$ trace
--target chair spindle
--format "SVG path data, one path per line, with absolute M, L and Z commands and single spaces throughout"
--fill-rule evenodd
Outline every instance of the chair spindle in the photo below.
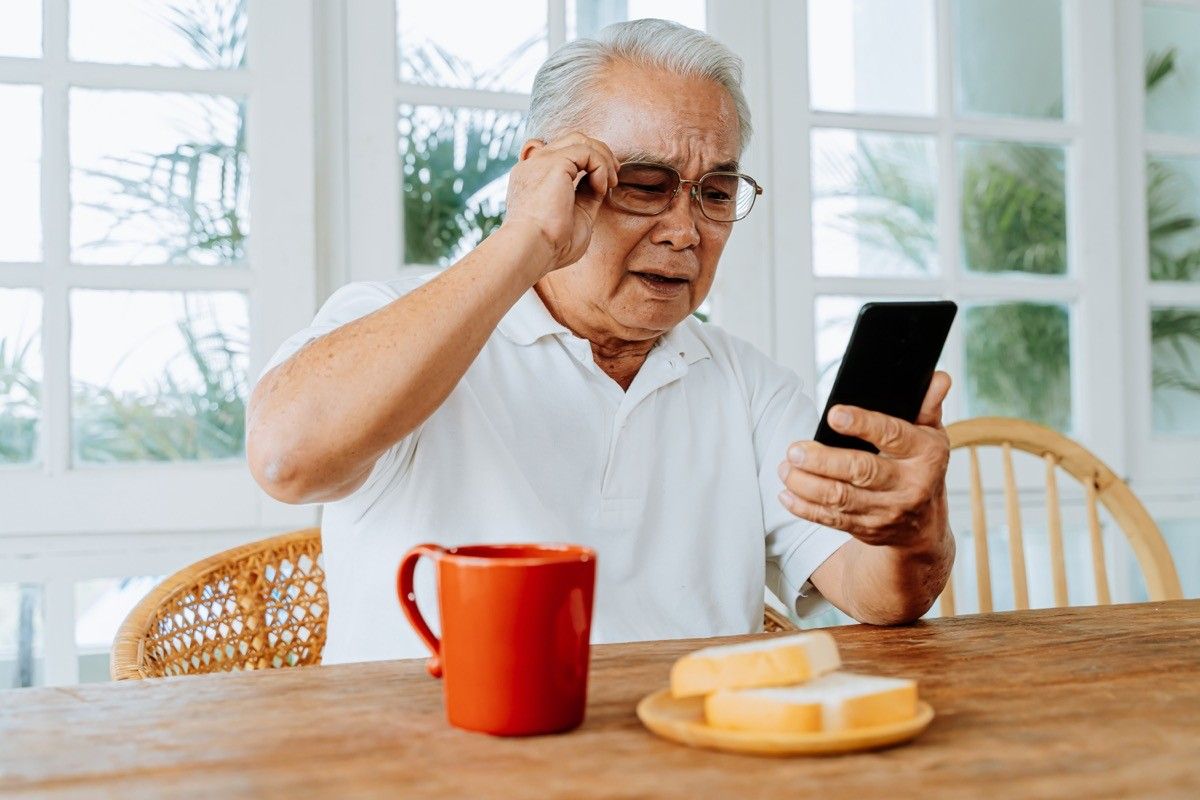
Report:
M 1026 610 L 1029 606 L 1022 531 L 1018 493 L 1012 461 L 1012 448 L 1010 442 L 1004 442 L 1002 446 L 1004 467 L 1006 506 L 1015 608 L 1019 610 Z
M 975 558 L 976 578 L 979 606 L 979 611 L 984 614 L 993 610 L 987 539 L 987 529 L 985 505 L 977 448 L 973 446 L 969 448 L 973 539 Z
M 1066 607 L 1068 603 L 1068 594 L 1062 531 L 1061 511 L 1056 472 L 1058 461 L 1053 453 L 1045 453 L 1044 458 L 1046 464 L 1047 514 L 1049 544 L 1053 581 L 1055 607 Z
M 1092 553 L 1093 569 L 1096 586 L 1097 600 L 1100 605 L 1107 605 L 1111 603 L 1105 564 L 1105 556 L 1097 507 L 1096 481 L 1094 476 L 1085 483 L 1087 498 L 1087 516 Z

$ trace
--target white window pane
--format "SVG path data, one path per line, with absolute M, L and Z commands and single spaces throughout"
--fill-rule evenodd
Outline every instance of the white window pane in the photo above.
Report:
M 1023 418 L 1066 432 L 1070 431 L 1072 423 L 1072 404 L 1070 374 L 1069 311 L 1063 305 L 1015 302 L 968 307 L 964 314 L 965 362 L 966 379 L 965 384 L 967 416 L 1007 416 Z
M 1152 157 L 1147 160 L 1147 199 L 1149 258 L 1150 276 L 1152 280 L 1182 281 L 1200 281 L 1200 158 L 1180 158 Z
M 808 7 L 808 39 L 810 96 L 812 108 L 829 111 L 932 115 L 935 111 L 935 10 L 933 0 L 810 0 Z
M 249 181 L 245 137 L 245 103 L 226 97 L 186 94 L 72 89 L 70 102 L 72 259 L 79 263 L 145 264 L 189 262 L 208 265 L 232 263 L 244 259 L 248 227 Z
M 830 129 L 814 129 L 812 133 L 813 227 L 814 273 L 825 276 L 922 276 L 936 271 L 936 197 L 937 175 L 934 138 Z
M 40 420 L 43 370 L 40 336 L 42 312 L 42 301 L 39 292 L 29 289 L 0 289 L 0 464 L 25 464 L 37 461 Z
M 23 57 L 37 58 L 41 56 L 42 9 L 40 0 L 3 0 L 3 9 L 0 13 L 4 24 L 0 24 L 0 56 Z
M 1015 272 L 1062 276 L 1067 270 L 1067 206 L 1065 186 L 1065 150 L 1059 146 L 976 141 L 962 141 L 958 148 L 961 195 L 962 253 L 964 269 L 976 272 Z
M 447 0 L 432 3 L 425 0 L 397 0 L 397 33 L 400 80 L 407 83 L 493 90 L 529 91 L 537 69 L 547 56 L 547 0 L 513 0 L 503 3 L 484 3 Z
M 1015 116 L 1039 118 L 1062 118 L 1064 101 L 1062 8 L 1059 0 L 954 0 L 954 22 L 955 82 L 957 110 L 963 114 Z
M 204 69 L 236 69 L 245 65 L 247 0 L 70 0 L 69 41 L 70 55 L 73 60 L 109 63 L 176 66 Z
M 41 151 L 41 88 L 29 86 L 0 85 L 0 168 L 0 227 L 0 261 L 17 262 L 40 261 L 42 253 L 40 167 Z
M 1200 519 L 1159 520 L 1159 526 L 1171 552 L 1180 580 L 1184 598 L 1200 598 Z
M 77 462 L 198 460 L 240 457 L 243 449 L 248 333 L 247 297 L 238 292 L 171 292 L 80 290 L 71 292 L 71 370 L 73 401 L 73 448 Z
M 1171 435 L 1200 435 L 1200 309 L 1160 308 L 1151 311 L 1153 427 L 1156 433 Z
M 524 115 L 514 112 L 402 105 L 399 110 L 398 134 L 403 176 L 404 246 L 406 264 L 447 264 L 461 256 L 502 223 L 508 173 L 516 159 L 523 140 Z
M 131 611 L 161 580 L 161 575 L 123 578 L 105 578 L 83 581 L 75 584 L 75 641 L 78 657 L 80 683 L 103 682 L 109 680 L 110 651 L 120 626 Z
M 40 685 L 43 678 L 43 622 L 41 604 L 41 587 L 34 584 L 0 583 L 0 690 Z
M 1147 64 L 1145 113 L 1147 129 L 1156 132 L 1200 135 L 1200 8 L 1177 5 L 1163 5 L 1147 4 L 1144 10 L 1144 56 Z
M 846 348 L 856 319 L 862 305 L 875 298 L 840 296 L 817 296 L 815 303 L 815 332 L 817 379 L 815 400 L 819 408 L 824 408 Z
M 654 18 L 670 20 L 698 30 L 706 30 L 706 9 L 704 0 L 566 0 L 566 26 L 568 39 L 594 37 L 602 28 L 617 22 L 645 18 Z

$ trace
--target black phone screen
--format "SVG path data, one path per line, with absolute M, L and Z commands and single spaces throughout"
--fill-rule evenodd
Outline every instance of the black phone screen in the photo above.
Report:
M 833 405 L 851 405 L 879 412 L 915 423 L 957 310 L 953 301 L 904 302 L 868 303 L 862 307 L 814 437 L 815 441 L 831 446 L 878 452 L 875 446 L 861 439 L 836 433 L 827 423 L 828 412 Z

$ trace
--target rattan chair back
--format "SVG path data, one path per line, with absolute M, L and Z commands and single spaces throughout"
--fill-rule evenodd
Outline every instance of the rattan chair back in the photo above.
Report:
M 972 537 L 979 612 L 989 612 L 993 608 L 987 535 L 986 505 L 978 452 L 981 447 L 1000 447 L 1003 467 L 1006 519 L 1015 608 L 1028 609 L 1029 597 L 1021 514 L 1012 454 L 1013 449 L 1040 457 L 1045 463 L 1046 519 L 1055 607 L 1068 606 L 1068 591 L 1057 475 L 1059 469 L 1083 485 L 1097 601 L 1102 605 L 1111 603 L 1097 501 L 1106 508 L 1128 540 L 1142 570 L 1150 600 L 1180 599 L 1183 595 L 1170 552 L 1156 524 L 1126 483 L 1088 449 L 1058 432 L 1026 420 L 996 417 L 982 417 L 956 422 L 946 427 L 952 450 L 966 448 L 969 460 Z M 953 581 L 949 582 L 940 599 L 940 611 L 945 617 L 956 613 Z
M 325 638 L 328 607 L 321 557 L 320 529 L 312 527 L 227 550 L 190 566 L 167 578 L 137 605 L 122 624 L 112 651 L 110 671 L 116 680 L 253 669 L 288 667 L 320 663 Z M 787 617 L 765 606 L 764 629 L 768 631 L 798 630 Z
M 321 557 L 320 529 L 310 528 L 236 547 L 196 563 L 166 578 L 131 611 L 119 630 L 111 655 L 110 672 L 115 680 L 318 664 L 325 641 L 328 607 Z

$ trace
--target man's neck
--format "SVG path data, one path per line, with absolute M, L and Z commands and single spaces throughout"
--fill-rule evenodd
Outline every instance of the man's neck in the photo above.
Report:
M 552 317 L 575 335 L 589 341 L 595 363 L 624 390 L 628 390 L 638 372 L 661 335 L 646 340 L 627 340 L 614 335 L 597 321 L 588 319 L 586 314 L 555 296 L 553 290 L 543 284 L 539 284 L 534 287 Z

